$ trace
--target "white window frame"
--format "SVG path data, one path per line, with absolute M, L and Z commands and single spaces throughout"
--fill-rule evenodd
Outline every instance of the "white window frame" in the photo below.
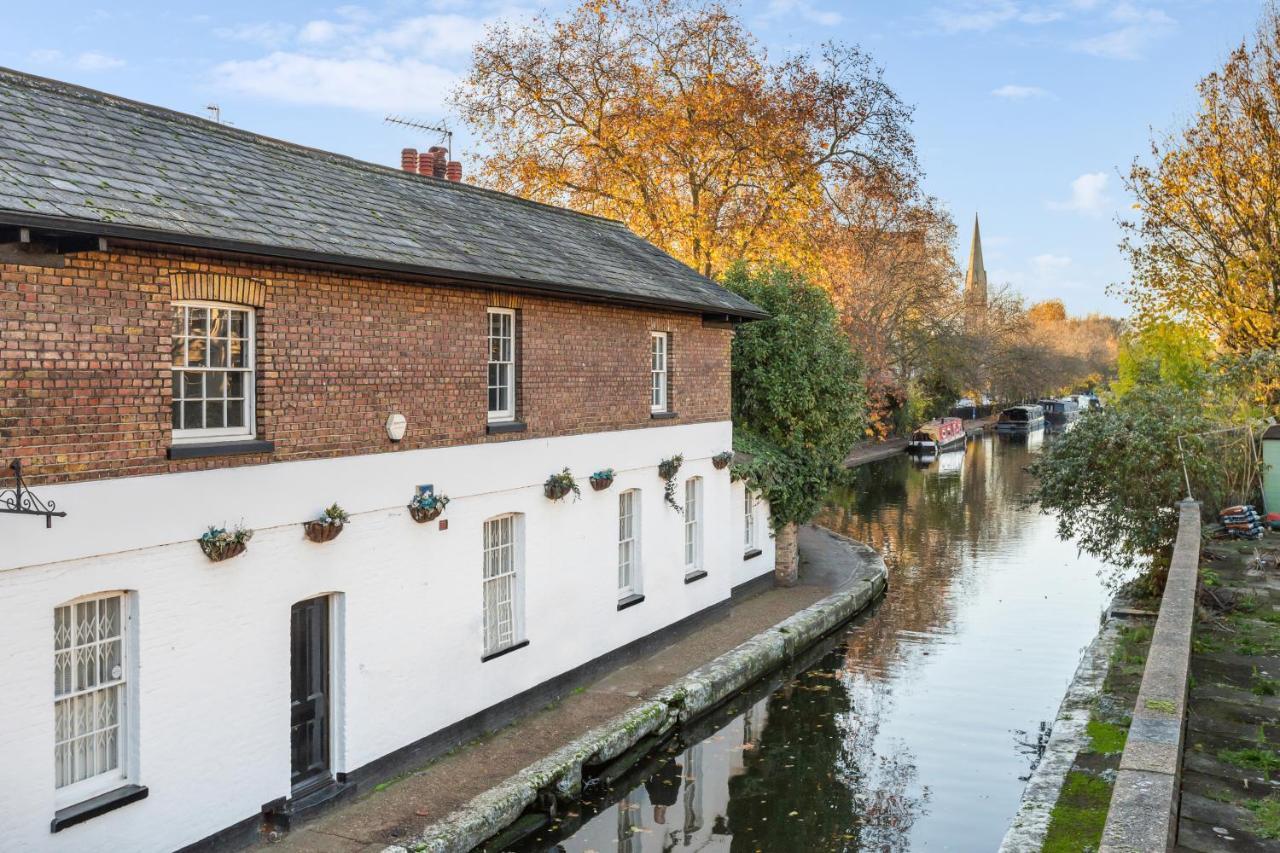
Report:
M 58 809 L 71 806 L 135 781 L 137 764 L 135 715 L 136 691 L 133 610 L 129 592 L 117 590 L 86 595 L 58 605 L 54 608 L 52 625 L 54 684 L 51 709 L 54 718 L 52 750 L 55 804 Z M 74 741 L 76 736 L 60 741 L 57 722 L 58 706 L 85 697 L 99 695 L 112 690 L 118 703 L 116 721 L 116 767 L 102 771 L 86 778 L 58 786 L 57 757 L 63 743 Z M 77 651 L 96 650 L 101 648 L 105 641 L 97 640 L 87 643 L 75 643 L 76 617 L 80 605 L 113 599 L 119 600 L 119 675 L 108 673 L 106 680 L 99 680 L 91 687 L 75 689 Z M 57 634 L 57 612 L 67 607 L 70 617 L 71 644 L 59 650 Z M 60 690 L 58 671 L 59 654 L 70 655 L 70 690 Z
M 748 552 L 758 548 L 756 508 L 756 500 L 749 488 L 744 488 L 745 501 L 744 514 L 744 550 Z
M 651 412 L 659 413 L 668 411 L 669 401 L 669 356 L 670 344 L 668 332 L 651 332 L 651 347 L 650 351 L 651 361 Z
M 507 406 L 500 409 L 488 408 L 488 419 L 489 423 L 514 421 L 516 401 L 516 318 L 514 309 L 489 307 L 486 312 L 486 350 L 487 364 L 486 387 L 486 405 L 489 406 L 489 390 L 499 387 L 507 392 Z M 502 365 L 506 367 L 507 380 L 505 385 L 495 385 L 490 380 L 489 375 L 495 365 Z M 508 349 L 507 358 L 493 359 L 495 339 L 500 342 L 505 338 Z M 500 321 L 499 335 L 495 337 L 493 327 L 495 317 L 503 317 L 508 325 L 508 334 L 503 336 L 501 326 L 504 321 Z
M 482 525 L 482 554 L 481 637 L 482 657 L 486 658 L 523 643 L 524 637 L 524 583 L 523 514 L 511 513 L 488 518 Z M 507 585 L 510 631 L 504 634 L 491 633 L 489 596 L 492 590 L 495 595 L 500 595 L 503 582 Z M 501 541 L 502 525 L 507 525 L 507 542 Z M 495 615 L 502 603 L 500 598 L 495 601 Z
M 702 504 L 703 491 L 701 477 L 692 477 L 685 481 L 684 534 L 684 563 L 686 576 L 702 570 L 703 564 L 702 519 L 703 511 Z
M 618 596 L 620 600 L 632 595 L 641 595 L 641 491 L 637 489 L 629 489 L 619 493 L 618 516 Z
M 240 427 L 190 428 L 171 428 L 172 439 L 175 444 L 207 441 L 213 439 L 228 441 L 251 440 L 256 439 L 256 311 L 253 307 L 229 303 L 194 300 L 184 300 L 171 303 L 171 311 L 183 310 L 184 319 L 184 341 L 189 330 L 186 308 L 209 308 L 240 311 L 246 314 L 245 342 L 245 368 L 194 367 L 175 364 L 170 356 L 170 375 L 186 372 L 208 373 L 220 370 L 225 373 L 240 372 L 244 377 L 244 425 Z M 184 361 L 188 356 L 189 345 L 184 344 Z

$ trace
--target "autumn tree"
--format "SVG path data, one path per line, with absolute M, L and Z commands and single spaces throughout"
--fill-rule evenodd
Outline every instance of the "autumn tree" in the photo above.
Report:
M 1124 223 L 1128 233 L 1124 246 L 1133 265 L 1133 281 L 1128 293 L 1141 323 L 1181 319 L 1209 330 L 1218 346 L 1232 353 L 1280 350 L 1280 19 L 1273 4 L 1264 14 L 1253 43 L 1239 46 L 1221 69 L 1199 82 L 1200 111 L 1182 132 L 1152 141 L 1153 165 L 1133 164 L 1128 183 L 1140 211 L 1136 222 Z
M 818 248 L 814 244 L 843 186 L 858 181 L 884 183 L 916 171 L 913 140 L 908 130 L 910 111 L 884 81 L 880 69 L 857 47 L 829 42 L 814 56 L 802 53 L 776 63 L 725 7 L 706 0 L 588 0 L 558 18 L 538 17 L 527 25 L 495 24 L 475 45 L 470 72 L 454 95 L 455 104 L 484 147 L 479 180 L 495 188 L 621 220 L 631 229 L 708 276 L 718 275 L 733 261 L 783 261 L 810 270 Z

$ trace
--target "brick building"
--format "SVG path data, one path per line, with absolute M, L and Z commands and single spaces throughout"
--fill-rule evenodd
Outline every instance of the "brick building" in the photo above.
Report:
M 5 734 L 0 774 L 0 837 L 20 850 L 155 850 L 236 845 L 417 764 L 562 692 L 669 631 L 689 630 L 774 568 L 766 512 L 711 459 L 730 448 L 729 349 L 733 326 L 762 312 L 636 237 L 619 224 L 470 186 L 437 152 L 404 152 L 402 170 L 383 168 L 72 86 L 0 69 L 0 445 L 38 502 L 12 506 L 13 469 L 1 484 L 0 562 L 0 728 Z M 215 562 L 197 540 L 208 529 L 241 526 L 255 532 L 242 554 Z M 303 526 L 335 501 L 351 515 L 340 532 Z M 583 493 L 551 501 L 543 483 L 567 467 Z M 684 457 L 667 502 L 658 463 L 679 454 Z M 613 468 L 612 484 L 597 491 L 587 477 Z M 449 496 L 442 514 L 420 523 L 433 499 Z

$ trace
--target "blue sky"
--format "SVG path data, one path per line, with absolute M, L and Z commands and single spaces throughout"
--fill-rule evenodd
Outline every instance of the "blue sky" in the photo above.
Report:
M 811 48 L 828 37 L 859 43 L 884 65 L 888 81 L 916 108 L 915 131 L 929 190 L 950 208 L 961 228 L 957 255 L 965 262 L 973 214 L 981 213 L 986 263 L 992 283 L 1008 284 L 1031 300 L 1061 297 L 1073 314 L 1099 310 L 1122 314 L 1125 307 L 1105 290 L 1126 276 L 1114 219 L 1129 208 L 1119 177 L 1134 157 L 1147 152 L 1150 129 L 1176 129 L 1196 108 L 1194 84 L 1252 30 L 1262 4 L 1243 0 L 937 0 L 933 2 L 833 2 L 829 0 L 750 0 L 735 8 L 774 56 Z M 432 122 L 449 118 L 443 102 L 488 21 L 561 8 L 561 3 L 377 0 L 359 5 L 225 0 L 221 4 L 118 0 L 114 3 L 55 2 L 16 4 L 6 10 L 6 38 L 0 41 L 0 64 L 197 114 L 216 102 L 225 120 L 245 129 L 396 166 L 403 146 L 425 147 L 437 141 L 381 122 L 388 111 Z M 454 149 L 468 150 L 466 132 L 460 127 Z

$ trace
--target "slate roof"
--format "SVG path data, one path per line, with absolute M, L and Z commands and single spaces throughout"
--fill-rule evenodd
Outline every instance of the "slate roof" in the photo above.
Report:
M 53 227 L 107 236 L 126 237 L 405 272 L 547 292 L 747 318 L 766 317 L 760 309 L 689 268 L 615 222 L 460 183 L 426 177 L 268 138 L 174 111 L 0 68 L 0 223 Z

